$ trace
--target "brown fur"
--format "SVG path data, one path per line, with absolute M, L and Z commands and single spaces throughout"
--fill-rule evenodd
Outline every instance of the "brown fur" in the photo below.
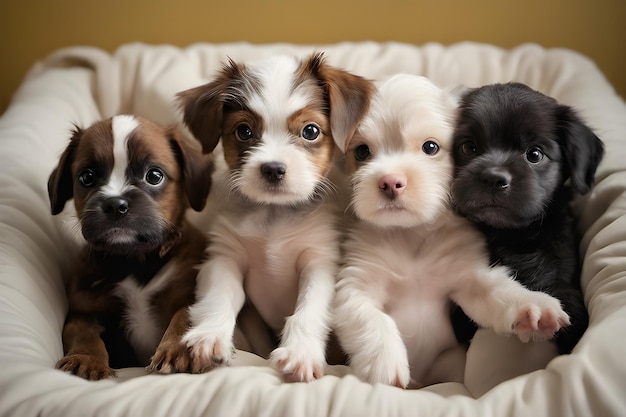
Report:
M 230 169 L 233 170 L 241 167 L 243 163 L 243 158 L 247 150 L 259 142 L 260 138 L 254 138 L 245 142 L 238 140 L 236 133 L 236 128 L 240 125 L 245 124 L 252 128 L 254 132 L 264 132 L 264 123 L 261 117 L 252 111 L 248 110 L 237 110 L 239 111 L 229 112 L 224 114 L 224 118 L 221 126 L 223 141 L 224 157 Z
M 301 141 L 299 143 L 303 148 L 309 152 L 311 159 L 319 172 L 320 176 L 325 176 L 330 168 L 333 154 L 335 146 L 330 129 L 330 124 L 326 115 L 317 108 L 310 106 L 299 111 L 290 116 L 287 122 L 289 131 L 298 137 L 300 129 L 308 123 L 315 122 L 319 127 L 321 131 L 319 139 L 313 142 Z
M 202 144 L 204 152 L 210 152 L 216 147 L 220 139 L 234 135 L 236 114 L 245 114 L 252 120 L 246 120 L 254 131 L 261 132 L 263 127 L 258 116 L 252 114 L 245 106 L 245 97 L 240 97 L 241 101 L 230 102 L 226 94 L 231 87 L 238 87 L 242 92 L 254 90 L 258 83 L 246 70 L 246 65 L 230 60 L 222 69 L 213 82 L 178 93 L 179 104 L 184 114 L 184 121 L 194 135 Z M 302 61 L 295 77 L 294 87 L 307 83 L 311 83 L 312 88 L 319 88 L 320 111 L 328 111 L 331 128 L 324 132 L 333 138 L 343 151 L 343 145 L 355 132 L 359 121 L 367 111 L 374 89 L 373 82 L 326 64 L 322 53 L 314 53 Z M 226 147 L 235 146 L 224 141 L 226 159 L 230 166 L 240 159 L 231 147 L 227 154 Z M 226 116 L 230 110 L 232 119 Z
M 69 311 L 63 331 L 64 356 L 57 364 L 58 368 L 88 379 L 100 379 L 115 375 L 103 337 L 119 329 L 107 328 L 113 316 L 113 323 L 123 323 L 125 305 L 113 293 L 118 283 L 130 275 L 136 276 L 139 283 L 146 283 L 168 263 L 174 261 L 177 269 L 169 275 L 169 280 L 149 301 L 160 328 L 165 329 L 166 336 L 177 330 L 185 315 L 187 307 L 194 301 L 196 268 L 204 258 L 206 237 L 183 219 L 188 204 L 197 211 L 202 209 L 209 192 L 213 167 L 212 158 L 201 154 L 180 138 L 174 129 L 166 129 L 145 119 L 137 118 L 139 125 L 128 140 L 130 166 L 137 169 L 143 163 L 147 166 L 157 165 L 164 171 L 168 182 L 157 194 L 144 198 L 143 203 L 155 208 L 157 215 L 151 222 L 166 220 L 174 229 L 166 232 L 157 247 L 144 249 L 140 246 L 129 253 L 119 253 L 106 247 L 96 247 L 88 240 L 67 285 Z M 77 128 L 48 182 L 52 214 L 61 212 L 66 201 L 73 198 L 79 221 L 83 222 L 85 206 L 96 193 L 99 186 L 83 187 L 78 184 L 78 176 L 86 167 L 106 173 L 113 168 L 113 148 L 112 123 L 110 119 L 96 123 L 85 130 Z M 184 372 L 182 366 L 178 360 L 173 366 Z M 152 364 L 150 370 L 158 370 L 159 364 Z M 168 344 L 168 337 L 164 337 L 162 343 Z M 127 364 L 125 356 L 120 363 Z

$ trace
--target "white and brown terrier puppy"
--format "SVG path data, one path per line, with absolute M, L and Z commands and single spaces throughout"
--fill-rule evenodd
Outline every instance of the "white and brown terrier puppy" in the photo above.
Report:
M 279 345 L 270 355 L 272 365 L 289 381 L 309 381 L 322 376 L 339 253 L 339 235 L 332 193 L 334 185 L 328 179 L 337 139 L 344 141 L 352 134 L 368 107 L 373 85 L 370 81 L 325 64 L 322 54 L 314 54 L 302 60 L 288 57 L 272 57 L 250 66 L 229 61 L 212 82 L 178 94 L 185 122 L 206 151 L 211 151 L 221 142 L 227 167 L 222 174 L 224 201 L 211 227 L 207 262 L 201 267 L 198 277 L 197 301 L 190 309 L 192 327 L 182 339 L 190 349 L 193 372 L 202 372 L 230 362 L 233 354 L 233 331 L 237 315 L 247 298 L 280 340 Z
M 48 185 L 52 214 L 60 214 L 68 200 L 73 198 L 79 226 L 86 243 L 70 278 L 67 283 L 69 310 L 63 330 L 64 357 L 56 364 L 58 368 L 88 379 L 100 379 L 115 375 L 113 368 L 148 364 L 159 343 L 170 344 L 179 340 L 181 332 L 188 327 L 187 307 L 193 302 L 198 265 L 203 261 L 206 239 L 203 234 L 188 224 L 184 216 L 188 205 L 195 210 L 203 209 L 211 184 L 212 158 L 187 145 L 175 131 L 138 117 L 124 115 L 97 122 L 85 130 L 77 128 L 50 177 Z
M 417 387 L 448 380 L 462 380 L 465 351 L 457 343 L 450 320 L 452 302 L 459 304 L 476 323 L 503 333 L 515 333 L 525 342 L 534 337 L 549 338 L 569 321 L 557 300 L 541 292 L 531 292 L 512 279 L 506 267 L 491 267 L 485 241 L 467 220 L 455 215 L 448 202 L 453 174 L 452 138 L 457 107 L 456 100 L 423 77 L 398 74 L 382 84 L 357 132 L 344 146 L 352 175 L 353 194 L 351 204 L 357 219 L 345 243 L 344 264 L 339 274 L 335 304 L 335 323 L 337 336 L 356 374 L 368 382 Z

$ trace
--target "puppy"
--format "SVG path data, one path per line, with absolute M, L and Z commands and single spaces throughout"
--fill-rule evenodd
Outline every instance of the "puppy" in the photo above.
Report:
M 325 64 L 322 54 L 316 53 L 303 60 L 286 57 L 273 57 L 251 66 L 229 61 L 212 82 L 179 94 L 186 124 L 203 145 L 204 151 L 212 151 L 221 139 L 227 170 L 223 173 L 224 203 L 210 229 L 211 242 L 208 248 L 208 261 L 201 267 L 198 277 L 197 301 L 190 309 L 192 327 L 182 339 L 190 349 L 193 372 L 202 372 L 230 362 L 233 353 L 232 340 L 236 316 L 247 298 L 280 340 L 279 346 L 270 354 L 271 364 L 289 381 L 310 381 L 323 375 L 325 352 L 339 251 L 337 220 L 331 194 L 334 186 L 329 180 L 336 140 L 343 141 L 354 132 L 358 122 L 367 109 L 373 86 L 372 82 Z
M 578 117 L 571 107 L 558 104 L 555 100 L 522 84 L 512 83 L 490 85 L 467 91 L 461 100 L 460 115 L 454 137 L 454 155 L 456 170 L 452 196 L 456 210 L 476 224 L 487 239 L 492 263 L 508 267 L 519 282 L 529 289 L 545 292 L 560 300 L 571 321 L 571 326 L 560 330 L 555 339 L 560 353 L 569 353 L 583 334 L 588 324 L 588 316 L 580 286 L 580 263 L 571 206 L 573 194 L 586 194 L 593 185 L 595 171 L 603 156 L 603 143 Z M 475 328 L 457 320 L 462 339 L 470 338 Z
M 194 300 L 196 268 L 203 260 L 206 241 L 204 235 L 189 225 L 184 218 L 186 207 L 202 210 L 211 185 L 212 159 L 187 145 L 175 132 L 142 118 L 123 115 L 98 122 L 86 129 L 76 128 L 70 142 L 49 179 L 48 186 L 52 215 L 60 213 L 68 200 L 73 199 L 78 219 L 78 226 L 86 242 L 67 285 L 69 309 L 63 330 L 64 357 L 57 363 L 57 368 L 91 380 L 114 376 L 116 367 L 147 365 L 166 329 L 169 334 L 181 333 L 187 326 L 188 321 L 186 309 Z
M 492 328 L 501 333 L 514 333 L 524 342 L 534 337 L 549 338 L 569 321 L 556 299 L 540 292 L 531 292 L 512 279 L 508 270 L 501 266 L 490 267 L 484 240 L 468 221 L 455 215 L 449 205 L 449 193 L 453 174 L 452 141 L 457 101 L 425 78 L 411 75 L 397 75 L 382 83 L 355 135 L 343 145 L 352 178 L 353 191 L 351 205 L 358 219 L 349 232 L 344 248 L 344 262 L 339 274 L 335 304 L 335 329 L 340 343 L 348 355 L 351 368 L 362 380 L 405 387 L 419 387 L 442 381 L 462 380 L 465 350 L 457 343 L 450 320 L 451 302 L 459 303 L 478 325 Z

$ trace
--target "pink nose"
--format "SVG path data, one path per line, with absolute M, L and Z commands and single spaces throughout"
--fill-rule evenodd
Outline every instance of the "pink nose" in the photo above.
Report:
M 379 188 L 389 199 L 393 199 L 399 196 L 404 190 L 406 188 L 407 182 L 406 176 L 399 174 L 388 174 L 379 179 Z

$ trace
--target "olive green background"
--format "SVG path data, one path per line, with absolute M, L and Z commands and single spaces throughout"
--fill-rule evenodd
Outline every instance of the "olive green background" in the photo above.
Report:
M 0 76 L 0 113 L 5 110 L 12 95 L 33 63 L 61 46 L 90 45 L 113 51 L 121 44 L 135 41 L 182 46 L 197 42 L 248 41 L 254 43 L 284 42 L 311 44 L 366 40 L 407 42 L 419 45 L 428 42 L 453 43 L 466 40 L 490 43 L 507 48 L 527 42 L 534 42 L 547 47 L 567 47 L 591 57 L 622 96 L 626 96 L 626 0 L 532 0 L 522 1 L 500 0 L 467 1 L 459 0 L 321 0 L 315 1 L 281 0 L 221 0 L 217 1 L 183 0 L 168 1 L 158 0 L 5 0 L 0 3 L 0 56 L 2 60 Z

